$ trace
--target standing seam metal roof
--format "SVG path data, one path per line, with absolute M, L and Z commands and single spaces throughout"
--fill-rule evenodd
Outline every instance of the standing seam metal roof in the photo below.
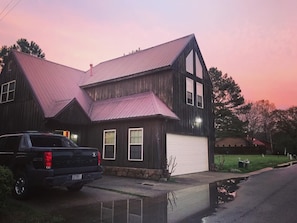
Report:
M 53 117 L 72 101 L 75 97 L 83 109 L 87 114 L 92 101 L 91 99 L 78 85 L 85 73 L 82 71 L 58 64 L 20 52 L 14 51 L 13 53 L 17 59 L 31 86 L 34 92 L 36 97 L 42 108 L 46 118 Z
M 146 93 L 136 94 L 132 95 L 123 97 L 110 99 L 94 102 L 92 108 L 90 112 L 90 116 L 92 121 L 100 121 L 115 120 L 131 118 L 137 118 L 155 116 L 161 116 L 166 117 L 170 119 L 174 119 L 178 120 L 179 118 L 152 92 L 144 92 Z
M 89 69 L 86 75 L 80 86 L 85 87 L 98 83 L 123 77 L 135 74 L 153 70 L 169 66 L 173 64 L 177 57 L 182 51 L 192 38 L 194 38 L 193 34 L 181 38 L 173 41 L 172 41 L 150 48 L 143 50 L 138 51 L 134 53 L 111 60 L 100 63 L 92 68 L 92 73 Z
M 158 97 L 151 92 L 106 100 L 102 101 L 94 102 L 81 87 L 85 87 L 94 84 L 127 76 L 170 66 L 180 54 L 185 47 L 194 36 L 193 34 L 185 37 L 125 56 L 101 63 L 96 66 L 92 69 L 92 76 L 89 71 L 85 72 L 26 54 L 16 51 L 13 52 L 20 66 L 28 80 L 35 95 L 42 108 L 46 118 L 56 117 L 69 103 L 76 99 L 87 115 L 94 121 L 114 120 L 128 118 L 155 116 L 159 115 L 165 117 L 172 119 L 179 119 Z

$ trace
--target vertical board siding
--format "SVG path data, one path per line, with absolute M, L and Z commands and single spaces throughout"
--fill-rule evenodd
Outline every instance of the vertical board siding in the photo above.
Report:
M 168 71 L 161 72 L 150 74 L 144 76 L 140 76 L 124 80 L 120 80 L 116 82 L 109 83 L 100 85 L 100 86 L 88 88 L 86 90 L 90 96 L 95 101 L 121 97 L 150 91 L 154 93 L 165 103 L 166 103 L 169 108 L 172 108 L 173 99 L 172 98 L 173 91 L 172 84 L 173 81 L 172 76 L 172 72 Z
M 162 169 L 162 163 L 165 159 L 165 147 L 164 140 L 165 134 L 162 130 L 162 126 L 164 121 L 156 119 L 145 119 L 141 120 L 120 121 L 111 123 L 99 123 L 91 127 L 89 133 L 89 138 L 90 146 L 99 148 L 99 150 L 102 154 L 103 150 L 103 130 L 116 129 L 116 160 L 102 160 L 103 165 L 108 166 L 114 166 L 133 167 L 155 169 Z M 128 134 L 129 128 L 143 128 L 143 161 L 128 161 Z

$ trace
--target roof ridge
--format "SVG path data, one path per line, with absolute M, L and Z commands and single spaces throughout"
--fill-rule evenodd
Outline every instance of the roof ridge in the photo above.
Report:
M 47 60 L 48 59 L 38 57 L 27 53 L 23 52 L 13 49 L 12 52 L 12 53 L 16 54 L 20 54 L 24 56 L 31 57 L 33 59 L 39 60 L 45 62 L 60 66 L 71 69 L 82 72 L 83 73 L 85 73 L 85 71 L 75 68 L 71 67 L 67 65 L 61 64 L 53 61 Z
M 114 58 L 104 61 L 100 62 L 93 67 L 95 67 L 102 64 L 110 62 L 121 59 L 125 57 L 130 57 L 152 49 L 169 44 L 186 38 L 192 37 L 196 36 L 194 34 L 190 34 L 188 35 L 183 37 L 177 38 L 179 39 L 174 39 L 170 41 L 163 43 L 161 43 L 157 45 L 140 50 L 137 51 L 133 53 L 128 54 Z M 87 72 L 90 70 L 85 71 Z

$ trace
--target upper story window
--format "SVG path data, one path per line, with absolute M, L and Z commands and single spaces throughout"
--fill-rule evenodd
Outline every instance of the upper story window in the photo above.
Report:
M 16 81 L 14 81 L 16 80 L 12 81 L 2 84 L 1 86 L 0 103 L 4 103 L 9 102 L 14 100 L 15 96 Z
M 128 144 L 129 142 L 128 149 L 128 160 L 133 161 L 143 161 L 143 128 L 131 128 L 130 130 L 129 128 Z
M 186 71 L 191 74 L 194 74 L 194 65 L 193 61 L 194 63 L 193 58 L 193 50 L 191 50 L 191 51 L 186 58 Z
M 203 72 L 201 63 L 200 62 L 199 58 L 196 52 L 195 55 L 195 64 L 196 70 L 195 68 L 196 72 L 196 76 L 202 79 L 203 78 L 202 73 Z
M 196 82 L 196 106 L 200 108 L 203 108 L 203 85 L 200 83 Z
M 186 78 L 186 103 L 190 105 L 193 105 L 194 103 L 194 91 L 193 87 L 194 83 L 193 85 L 193 80 L 189 78 Z
M 186 60 L 186 71 L 189 73 L 194 75 L 194 74 L 198 77 L 202 79 L 203 77 L 203 71 L 202 66 L 199 59 L 197 52 L 194 52 L 194 50 L 191 50 L 189 54 L 187 55 Z M 194 56 L 195 54 L 195 58 Z
M 103 159 L 111 160 L 115 160 L 116 156 L 116 130 L 104 130 L 103 135 Z

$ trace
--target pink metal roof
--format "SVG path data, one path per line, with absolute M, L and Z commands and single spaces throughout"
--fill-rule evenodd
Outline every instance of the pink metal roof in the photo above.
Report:
M 76 99 L 82 108 L 92 121 L 99 121 L 117 119 L 154 116 L 161 116 L 175 119 L 179 119 L 157 96 L 152 93 L 144 93 L 125 97 L 94 102 L 80 86 L 83 87 L 106 81 L 145 72 L 169 67 L 176 59 L 189 42 L 194 36 L 193 34 L 188 36 L 125 56 L 101 63 L 92 68 L 92 75 L 90 75 L 90 70 L 86 72 L 55 63 L 23 53 L 16 51 L 13 52 L 32 88 L 36 97 L 42 108 L 46 118 L 54 117 L 60 113 L 70 102 Z
M 90 112 L 90 116 L 92 121 L 102 121 L 122 119 L 131 118 L 135 118 L 155 116 L 159 116 L 166 117 L 172 119 L 179 119 L 156 95 L 151 92 L 147 92 L 145 93 L 137 94 L 124 97 L 111 99 L 100 101 L 94 102 L 94 103 Z
M 89 97 L 78 85 L 85 73 L 82 71 L 65 66 L 42 59 L 23 53 L 14 50 L 14 54 L 17 59 L 31 86 L 43 110 L 45 117 L 53 117 L 57 114 L 75 98 L 79 103 L 87 114 L 92 101 Z
M 153 70 L 162 68 L 170 66 L 176 60 L 177 56 L 181 53 L 184 48 L 194 36 L 193 34 L 179 39 L 156 46 L 145 50 L 141 50 L 137 52 L 121 57 L 115 59 L 100 63 L 92 68 L 92 72 L 89 70 L 85 76 L 85 79 L 82 81 L 81 86 L 86 86 L 109 80 L 115 79 L 135 74 Z

